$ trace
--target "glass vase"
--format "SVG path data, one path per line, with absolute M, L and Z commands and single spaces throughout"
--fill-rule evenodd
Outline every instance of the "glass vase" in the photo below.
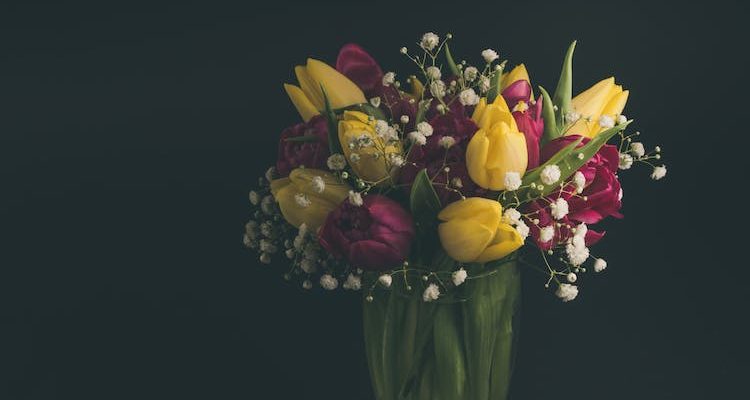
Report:
M 513 257 L 497 265 L 479 265 L 467 266 L 469 274 L 465 282 L 448 290 L 449 282 L 441 290 L 451 293 L 428 303 L 421 298 L 426 284 L 423 280 L 411 278 L 406 274 L 394 273 L 390 290 L 377 290 L 364 303 L 364 335 L 368 364 L 376 400 L 504 400 L 508 398 L 519 326 L 520 294 L 520 273 Z

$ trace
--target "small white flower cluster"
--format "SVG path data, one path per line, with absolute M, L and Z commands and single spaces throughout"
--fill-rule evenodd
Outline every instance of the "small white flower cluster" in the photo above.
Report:
M 408 133 L 407 137 L 414 145 L 421 146 L 425 145 L 427 141 L 427 137 L 431 136 L 433 133 L 433 127 L 427 122 L 423 121 L 416 125 L 416 130 Z
M 577 267 L 584 263 L 588 259 L 590 252 L 585 242 L 585 237 L 588 230 L 586 223 L 582 223 L 574 228 L 574 234 L 566 246 L 565 251 L 571 265 Z
M 397 127 L 391 126 L 387 121 L 381 120 L 376 120 L 374 129 L 376 134 L 380 138 L 385 142 L 390 142 L 399 140 L 399 133 Z
M 546 166 L 542 169 L 540 177 L 542 182 L 546 185 L 550 185 L 554 184 L 560 180 L 561 175 L 561 171 L 559 166 L 553 164 Z
M 563 218 L 568 215 L 569 211 L 569 206 L 567 201 L 564 198 L 560 197 L 550 204 L 550 208 L 551 214 L 555 220 L 559 220 Z
M 514 172 L 506 172 L 504 176 L 504 185 L 506 190 L 513 191 L 518 190 L 522 184 L 522 180 L 520 175 L 518 172 Z
M 342 154 L 336 153 L 328 157 L 327 161 L 327 165 L 330 170 L 335 171 L 339 171 L 343 170 L 346 166 L 346 157 Z
M 524 221 L 521 214 L 517 209 L 513 208 L 507 208 L 504 212 L 502 218 L 502 222 L 506 223 L 514 227 L 521 237 L 525 241 L 528 236 L 530 232 L 530 228 L 528 226 Z

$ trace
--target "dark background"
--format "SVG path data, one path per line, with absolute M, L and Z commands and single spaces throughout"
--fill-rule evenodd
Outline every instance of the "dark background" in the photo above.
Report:
M 350 40 L 362 44 L 388 69 L 406 70 L 397 49 L 414 45 L 424 31 L 454 32 L 454 53 L 477 62 L 482 49 L 493 46 L 514 63 L 526 62 L 534 83 L 553 88 L 565 48 L 572 39 L 579 40 L 574 66 L 576 92 L 613 73 L 632 92 L 626 111 L 650 145 L 661 145 L 670 171 L 666 181 L 650 182 L 647 168 L 623 175 L 625 219 L 608 224 L 608 238 L 593 250 L 610 261 L 606 274 L 585 278 L 578 300 L 564 305 L 542 287 L 545 278 L 530 271 L 524 277 L 523 331 L 514 390 L 517 399 L 671 399 L 742 398 L 749 361 L 739 342 L 746 339 L 747 288 L 745 179 L 734 172 L 748 169 L 741 152 L 748 144 L 745 45 L 747 9 L 738 2 L 671 3 L 481 2 L 366 3 L 293 5 L 287 2 L 222 4 L 185 1 L 171 4 L 27 2 L 2 5 L 0 39 L 0 399 L 299 399 L 371 399 L 361 335 L 360 298 L 353 294 L 309 294 L 281 280 L 281 266 L 260 266 L 255 255 L 241 248 L 241 232 L 247 216 L 247 192 L 274 159 L 279 131 L 298 119 L 280 84 L 293 79 L 293 66 L 311 55 L 332 62 L 339 47 Z

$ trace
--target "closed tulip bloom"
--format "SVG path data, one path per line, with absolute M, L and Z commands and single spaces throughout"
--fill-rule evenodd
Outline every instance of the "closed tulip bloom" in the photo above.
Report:
M 345 76 L 330 66 L 318 60 L 309 58 L 306 65 L 294 67 L 299 86 L 285 83 L 284 87 L 292 102 L 304 120 L 307 121 L 325 109 L 323 92 L 324 87 L 332 108 L 337 109 L 357 104 L 365 103 L 365 97 L 361 89 L 353 82 Z
M 391 156 L 400 154 L 401 150 L 400 142 L 396 140 L 385 140 L 375 133 L 375 123 L 369 119 L 367 114 L 355 111 L 345 111 L 342 119 L 339 123 L 338 132 L 343 151 L 352 169 L 359 178 L 371 183 L 379 183 L 385 180 L 394 169 L 391 163 Z M 369 139 L 369 143 L 361 143 L 363 135 Z
M 310 168 L 297 168 L 292 171 L 288 177 L 275 180 L 271 182 L 271 192 L 279 204 L 280 209 L 286 221 L 298 228 L 303 222 L 314 232 L 323 224 L 329 213 L 348 197 L 350 187 L 328 172 Z
M 502 207 L 499 202 L 485 198 L 474 197 L 454 202 L 445 207 L 437 216 L 442 222 L 438 227 L 438 232 L 443 248 L 450 257 L 460 262 L 476 262 L 483 263 L 503 258 L 522 246 L 524 241 L 520 234 L 510 225 L 501 221 L 502 217 Z
M 623 89 L 621 85 L 615 85 L 615 77 L 610 77 L 599 82 L 573 98 L 571 104 L 574 112 L 581 116 L 567 131 L 565 135 L 578 135 L 590 138 L 595 137 L 599 132 L 603 130 L 599 123 L 601 116 L 607 116 L 615 120 L 617 116 L 621 114 L 627 102 L 629 91 Z
M 514 118 L 502 96 L 497 96 L 492 104 L 486 106 L 486 99 L 481 99 L 475 110 L 472 118 L 480 128 L 474 135 L 468 145 L 466 153 L 466 162 L 469 175 L 476 184 L 483 188 L 493 190 L 505 190 L 505 184 L 504 180 L 506 172 L 518 172 L 522 177 L 526 170 L 528 162 L 528 152 L 525 138 L 523 133 L 519 132 Z
M 530 79 L 528 73 L 524 64 L 520 64 L 514 68 L 509 72 L 505 73 L 501 78 L 500 87 L 503 91 L 514 83 L 520 81 L 530 82 Z

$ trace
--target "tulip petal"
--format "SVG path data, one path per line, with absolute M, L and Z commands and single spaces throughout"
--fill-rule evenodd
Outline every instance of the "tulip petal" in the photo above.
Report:
M 512 84 L 518 81 L 524 80 L 525 81 L 530 82 L 528 73 L 524 64 L 520 64 L 512 69 L 511 71 L 503 76 L 501 82 L 501 88 L 507 88 Z
M 488 189 L 489 187 L 489 181 L 488 172 L 485 166 L 487 159 L 489 150 L 490 142 L 484 129 L 480 129 L 475 134 L 470 141 L 467 147 L 466 154 L 466 163 L 468 172 L 471 179 L 479 186 Z
M 464 219 L 475 218 L 480 214 L 487 214 L 490 218 L 486 220 L 481 220 L 482 223 L 492 228 L 500 221 L 502 214 L 502 205 L 496 201 L 480 197 L 472 197 L 456 201 L 443 208 L 438 214 L 438 218 L 442 221 L 449 221 L 455 219 Z
M 476 258 L 475 262 L 483 263 L 500 259 L 508 255 L 519 248 L 523 245 L 523 239 L 515 228 L 505 223 L 498 224 L 498 226 L 495 234 L 489 246 Z
M 319 115 L 319 112 L 302 90 L 302 89 L 297 86 L 289 84 L 284 84 L 284 88 L 290 99 L 304 121 L 307 122 L 316 115 Z
M 335 207 L 348 197 L 349 187 L 334 176 L 326 171 L 310 168 L 297 168 L 291 172 L 289 178 L 298 191 L 309 195 L 312 197 L 318 197 L 330 203 Z M 326 186 L 321 194 L 316 192 L 312 189 L 312 180 L 318 176 L 322 178 Z
M 439 236 L 444 249 L 451 258 L 460 262 L 473 262 L 484 250 L 493 238 L 494 232 L 487 227 L 470 220 L 460 219 L 441 223 L 438 227 Z
M 361 104 L 366 102 L 364 94 L 359 87 L 345 76 L 327 64 L 315 59 L 307 59 L 306 71 L 313 80 L 324 87 L 329 98 L 332 108 L 337 109 L 342 108 L 356 104 Z
M 314 233 L 324 222 L 327 216 L 335 207 L 332 203 L 311 196 L 307 197 L 310 203 L 307 207 L 303 207 L 296 203 L 295 195 L 300 192 L 293 185 L 287 185 L 278 191 L 274 196 L 279 203 L 279 207 L 285 220 L 293 226 L 298 227 L 304 222 Z
M 312 77 L 306 67 L 302 66 L 295 66 L 295 72 L 296 76 L 302 90 L 310 101 L 319 112 L 325 109 L 325 104 L 319 84 Z
M 574 97 L 571 102 L 573 110 L 579 114 L 581 118 L 566 131 L 566 135 L 579 135 L 591 137 L 591 132 L 598 127 L 598 120 L 603 109 L 609 100 L 612 94 L 612 90 L 615 90 L 615 77 L 610 77 L 599 82 L 583 92 Z
M 613 119 L 620 115 L 625 107 L 629 94 L 629 90 L 621 91 L 613 91 L 615 94 L 611 98 L 602 111 L 600 115 L 606 115 L 612 117 Z M 598 133 L 602 130 L 602 127 L 597 124 L 592 127 L 592 133 L 591 137 L 595 136 Z M 615 86 L 617 87 L 621 89 L 621 86 Z

